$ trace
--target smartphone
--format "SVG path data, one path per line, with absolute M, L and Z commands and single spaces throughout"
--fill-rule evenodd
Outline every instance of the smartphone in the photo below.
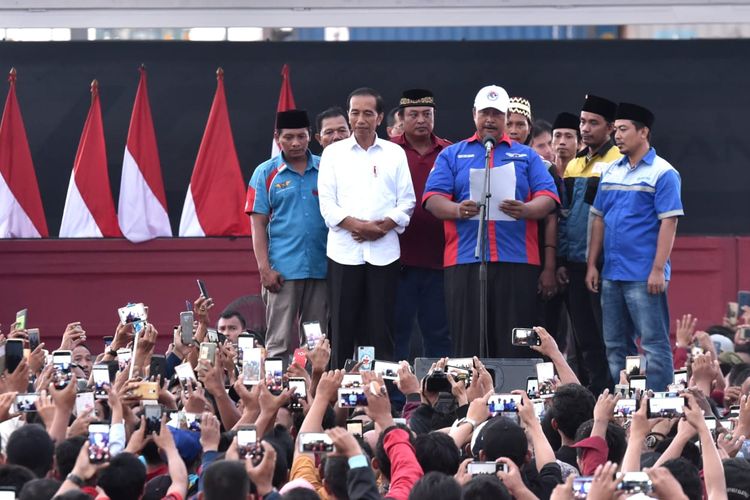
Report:
M 348 373 L 344 374 L 341 385 L 342 388 L 360 387 L 363 385 L 362 376 L 357 373 Z
M 76 397 L 75 408 L 77 417 L 81 415 L 90 409 L 94 408 L 95 404 L 95 397 L 93 391 L 87 391 L 85 392 L 77 392 Z
M 121 323 L 126 324 L 131 324 L 135 325 L 139 323 L 144 323 L 147 319 L 147 314 L 146 309 L 143 303 L 130 303 L 125 306 L 118 309 L 118 313 Z M 137 334 L 139 332 L 138 328 L 134 328 Z
M 112 336 L 104 336 L 103 339 L 104 347 L 104 351 L 105 353 L 109 351 L 114 337 Z
M 299 445 L 299 451 L 303 453 L 329 453 L 334 451 L 334 447 L 331 438 L 325 433 L 300 433 L 298 437 Z
M 255 425 L 246 425 L 239 428 L 237 432 L 238 450 L 240 458 L 244 458 L 258 448 L 257 431 Z
M 367 399 L 364 392 L 364 388 L 360 387 L 353 387 L 349 388 L 340 388 L 338 391 L 338 406 L 341 408 L 354 408 L 358 406 L 367 406 Z
M 105 387 L 111 384 L 109 366 L 104 364 L 97 364 L 93 366 L 92 370 L 94 386 L 94 395 L 95 399 L 107 399 L 108 397 Z
M 373 346 L 359 346 L 357 353 L 357 361 L 362 364 L 360 366 L 360 371 L 368 371 L 372 370 L 372 365 L 375 358 L 375 350 Z
M 631 391 L 639 390 L 643 392 L 646 390 L 646 376 L 642 375 L 634 375 L 630 377 L 629 384 Z
M 163 411 L 161 405 L 157 404 L 148 404 L 144 406 L 144 414 L 146 425 L 146 435 L 149 435 L 153 433 L 160 434 L 162 414 Z
M 744 306 L 750 306 L 750 291 L 742 290 L 738 292 L 737 302 L 738 306 L 738 315 L 742 310 Z
M 688 383 L 688 379 L 687 370 L 678 370 L 674 371 L 673 384 L 681 386 L 682 388 L 686 388 Z
M 734 406 L 730 406 L 729 411 L 729 417 L 739 417 L 740 407 L 736 405 L 732 405 Z
M 141 381 L 138 385 L 133 392 L 133 396 L 138 398 L 141 400 L 158 400 L 158 396 L 159 388 L 157 382 Z
M 117 350 L 117 356 L 118 368 L 121 372 L 126 368 L 132 357 L 132 353 L 131 349 L 127 348 L 121 348 Z
M 6 366 L 7 371 L 10 373 L 14 372 L 24 357 L 24 340 L 17 338 L 7 339 L 5 346 Z
M 707 427 L 712 433 L 714 436 L 716 433 L 717 425 L 717 421 L 715 417 L 713 416 L 705 416 L 704 419 L 705 422 Z
M 641 360 L 640 356 L 627 356 L 625 362 L 625 367 L 626 373 L 629 377 L 635 375 L 640 375 L 640 366 Z
M 175 373 L 180 381 L 185 381 L 190 380 L 195 381 L 197 380 L 193 369 L 190 363 L 186 362 L 179 365 L 175 366 Z
M 52 361 L 54 368 L 53 381 L 56 388 L 61 389 L 67 386 L 72 378 L 72 373 L 71 369 L 72 359 L 71 351 L 67 350 L 59 350 L 52 353 Z
M 617 486 L 617 490 L 624 491 L 631 493 L 650 493 L 652 490 L 652 483 L 647 473 L 643 472 L 627 472 L 622 475 L 620 482 Z
M 737 328 L 740 334 L 741 338 L 746 339 L 744 340 L 750 339 L 750 326 L 742 326 Z
M 507 465 L 503 463 L 487 461 L 483 462 L 479 461 L 472 461 L 467 464 L 467 471 L 470 476 L 483 475 L 493 475 L 500 471 L 507 472 Z
M 573 484 L 573 495 L 575 499 L 586 499 L 589 494 L 593 480 L 593 476 L 578 476 L 574 477 Z
M 266 358 L 264 362 L 265 378 L 265 383 L 272 395 L 280 395 L 284 387 L 283 374 L 283 360 L 280 358 Z
M 5 371 L 6 360 L 5 357 L 5 344 L 0 344 L 0 374 L 3 374 Z
M 261 379 L 261 373 L 262 351 L 260 348 L 248 348 L 243 350 L 242 372 L 243 382 L 244 385 L 256 385 L 260 383 Z
M 514 394 L 493 394 L 488 401 L 488 406 L 490 413 L 511 412 L 518 412 L 518 408 L 522 400 L 522 396 Z
M 394 380 L 398 380 L 398 371 L 400 367 L 400 363 L 375 360 L 373 364 L 373 371 L 376 373 L 381 375 L 383 379 Z
M 208 360 L 212 366 L 215 364 L 216 351 L 217 345 L 212 342 L 204 342 L 200 344 L 199 359 Z
M 180 319 L 181 341 L 184 345 L 188 346 L 193 344 L 193 330 L 194 316 L 192 311 L 186 311 L 180 313 Z
M 537 399 L 538 397 L 539 390 L 538 377 L 528 377 L 526 385 L 526 392 L 530 400 L 531 399 Z
M 531 400 L 534 407 L 534 411 L 537 418 L 541 423 L 545 415 L 546 411 L 546 405 L 545 400 L 540 399 Z
M 33 352 L 40 344 L 40 332 L 38 328 L 30 328 L 26 330 L 29 343 L 29 350 Z
M 471 370 L 474 366 L 473 358 L 449 358 L 446 363 L 446 366 L 456 367 L 467 370 Z
M 294 390 L 291 398 L 289 407 L 293 410 L 302 410 L 303 408 L 300 399 L 304 399 L 307 397 L 306 382 L 305 378 L 299 377 L 291 377 L 288 382 L 289 388 Z
M 108 424 L 100 423 L 93 423 L 88 425 L 89 437 L 89 459 L 91 463 L 103 463 L 109 459 L 109 433 L 110 427 Z
M 15 487 L 11 486 L 0 486 L 0 500 L 16 500 L 16 491 Z
M 719 424 L 725 429 L 730 432 L 730 433 L 734 431 L 734 420 L 728 419 L 723 419 L 719 421 Z
M 631 395 L 631 389 L 629 384 L 616 384 L 615 387 L 614 393 L 620 395 L 622 399 L 623 398 L 629 398 Z
M 157 355 L 153 354 L 151 358 L 149 368 L 149 378 L 155 380 L 159 377 L 161 377 L 160 381 L 164 382 L 166 378 L 166 359 L 164 355 Z
M 36 404 L 39 394 L 37 393 L 25 393 L 21 394 L 17 394 L 15 400 L 16 411 L 26 413 L 33 412 L 37 412 Z
M 353 371 L 357 363 L 357 361 L 353 359 L 346 359 L 344 363 L 344 367 L 343 370 L 348 373 Z
M 22 309 L 16 313 L 16 324 L 15 328 L 19 330 L 26 330 L 27 321 L 28 309 Z
M 700 346 L 694 344 L 691 348 L 691 357 L 695 357 L 699 355 L 703 355 L 705 353 L 704 349 Z
M 514 328 L 512 331 L 512 345 L 517 346 L 541 346 L 541 340 L 538 334 L 531 328 Z
M 547 382 L 553 380 L 554 380 L 554 364 L 550 362 L 545 362 L 536 364 L 537 379 L 541 383 Z
M 294 350 L 293 359 L 293 363 L 304 369 L 307 363 L 307 359 L 306 350 L 302 348 L 298 348 Z
M 209 299 L 210 297 L 207 291 L 205 284 L 201 279 L 196 280 L 200 295 L 205 299 Z
M 636 412 L 638 407 L 637 400 L 633 398 L 627 398 L 618 400 L 614 408 L 613 414 L 615 417 L 630 418 Z
M 685 398 L 681 396 L 675 397 L 653 398 L 648 399 L 648 418 L 674 418 L 684 416 L 684 412 Z
M 320 323 L 316 321 L 310 322 L 304 322 L 302 326 L 308 348 L 311 350 L 315 349 L 315 348 L 322 339 L 323 335 L 324 335 L 320 327 Z
M 736 302 L 728 302 L 727 309 L 727 317 L 728 323 L 732 326 L 736 326 L 739 315 L 739 304 Z
M 346 426 L 346 430 L 353 435 L 359 437 L 363 437 L 363 422 L 360 420 L 353 420 L 349 419 L 351 420 L 347 420 Z
M 251 349 L 256 348 L 255 341 L 254 337 L 248 334 L 243 333 L 238 336 L 237 340 L 238 354 L 238 359 L 240 363 L 244 358 L 247 350 Z

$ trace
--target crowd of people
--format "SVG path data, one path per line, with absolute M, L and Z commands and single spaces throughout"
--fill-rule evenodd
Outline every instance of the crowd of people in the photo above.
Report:
M 22 323 L 6 333 L 0 389 L 0 487 L 23 499 L 362 499 L 611 499 L 624 497 L 737 499 L 750 497 L 750 406 L 750 306 L 736 311 L 719 326 L 696 332 L 697 320 L 686 314 L 676 322 L 676 345 L 670 345 L 666 296 L 670 275 L 669 255 L 681 212 L 679 174 L 649 146 L 655 116 L 645 107 L 587 95 L 578 114 L 561 112 L 551 125 L 532 119 L 531 102 L 493 85 L 478 90 L 471 112 L 475 127 L 469 139 L 452 144 L 434 134 L 437 103 L 431 91 L 405 90 L 397 107 L 387 114 L 378 92 L 364 87 L 350 93 L 346 111 L 332 107 L 316 116 L 314 136 L 324 149 L 320 158 L 310 152 L 311 122 L 305 110 L 278 112 L 276 138 L 282 153 L 255 168 L 246 199 L 268 324 L 266 332 L 250 332 L 238 311 L 222 310 L 215 326 L 209 317 L 215 303 L 203 291 L 175 329 L 167 352 L 155 353 L 158 331 L 145 317 L 123 319 L 101 350 L 79 322 L 67 325 L 60 346 L 47 346 Z M 545 358 L 525 387 L 509 387 L 478 355 L 491 358 Z M 422 355 L 438 360 L 418 378 L 408 352 L 415 323 L 423 339 Z M 487 261 L 487 337 L 479 337 L 480 262 Z M 382 120 L 387 122 L 389 141 L 376 135 Z M 492 195 L 482 200 L 486 170 Z M 485 233 L 478 232 L 480 216 L 486 218 Z

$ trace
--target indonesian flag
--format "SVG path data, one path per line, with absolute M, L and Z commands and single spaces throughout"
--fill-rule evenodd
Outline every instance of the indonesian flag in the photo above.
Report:
M 179 236 L 195 237 L 210 236 L 250 236 L 249 220 L 244 213 L 245 189 L 231 130 L 223 81 L 223 71 L 220 67 L 217 71 L 217 88 L 197 157 L 183 208 L 179 231 Z
M 106 153 L 98 88 L 98 83 L 95 79 L 91 84 L 92 103 L 83 130 L 76 155 L 67 193 L 60 232 L 60 238 L 85 238 L 122 237 L 115 211 L 108 175 Z
M 47 226 L 26 134 L 15 91 L 16 71 L 11 68 L 9 78 L 9 89 L 0 126 L 0 238 L 37 238 L 49 236 Z
M 294 98 L 292 92 L 288 65 L 284 64 L 281 71 L 282 81 L 279 98 L 277 106 L 277 112 L 287 111 L 292 109 L 296 109 Z M 271 157 L 274 157 L 280 154 L 280 149 L 276 140 L 272 139 L 272 146 Z
M 155 135 L 147 92 L 145 68 L 140 67 L 140 79 L 136 95 L 124 154 L 118 210 L 119 225 L 125 237 L 132 242 L 138 243 L 159 237 L 172 237 Z

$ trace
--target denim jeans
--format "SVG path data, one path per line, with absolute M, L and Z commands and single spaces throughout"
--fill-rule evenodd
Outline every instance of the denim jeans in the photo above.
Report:
M 626 356 L 638 354 L 636 343 L 636 339 L 640 337 L 641 347 L 645 354 L 645 372 L 647 379 L 647 388 L 657 391 L 665 391 L 667 386 L 673 382 L 673 360 L 669 336 L 669 315 L 666 290 L 660 294 L 648 294 L 646 282 L 638 282 L 603 280 L 601 290 L 601 299 L 603 318 L 603 332 L 610 372 L 614 381 L 619 380 L 620 370 L 624 369 Z
M 414 362 L 409 357 L 410 340 L 416 317 L 423 340 L 423 356 L 439 358 L 452 355 L 452 343 L 446 315 L 443 271 L 409 266 L 402 266 L 400 274 L 396 297 L 395 316 L 395 351 L 394 361 L 407 360 Z

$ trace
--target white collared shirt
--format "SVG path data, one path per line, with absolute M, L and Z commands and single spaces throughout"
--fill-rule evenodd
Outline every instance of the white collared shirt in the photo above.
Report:
M 323 152 L 319 168 L 318 181 L 319 200 L 321 213 L 329 230 L 327 245 L 327 256 L 335 262 L 345 265 L 360 265 L 366 263 L 382 266 L 392 263 L 400 257 L 399 234 L 403 232 L 409 221 L 414 209 L 416 201 L 406 155 L 401 147 L 386 140 L 376 138 L 375 142 L 367 151 L 361 147 L 352 136 L 328 146 Z M 378 240 L 359 243 L 353 239 L 350 232 L 338 226 L 347 216 L 370 221 L 377 221 L 388 217 L 396 223 L 397 227 Z

